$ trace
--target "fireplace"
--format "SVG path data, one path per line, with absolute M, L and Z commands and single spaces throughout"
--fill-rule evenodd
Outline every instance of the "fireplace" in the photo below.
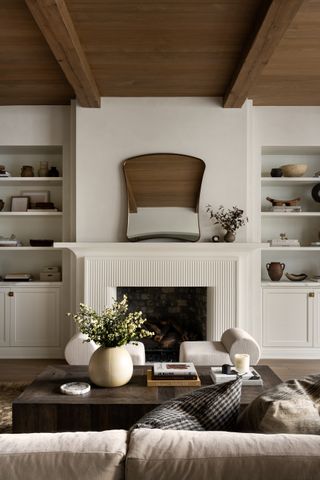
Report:
M 188 340 L 202 340 L 206 339 L 207 295 L 207 288 L 203 287 L 117 287 L 117 298 L 121 299 L 124 294 L 128 296 L 129 311 L 141 310 L 147 319 L 146 327 L 154 333 L 154 337 L 141 340 L 145 344 L 146 356 L 147 362 L 168 361 L 178 361 L 180 342 Z

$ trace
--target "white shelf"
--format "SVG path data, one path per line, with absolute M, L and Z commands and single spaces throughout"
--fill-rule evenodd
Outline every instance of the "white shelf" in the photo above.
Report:
M 30 246 L 10 247 L 2 247 L 4 246 L 0 247 L 0 251 L 12 252 L 21 251 L 39 251 L 46 252 L 53 251 L 51 252 L 60 251 L 58 250 L 62 251 L 62 249 L 60 249 L 52 247 L 34 247 Z
M 273 186 L 298 185 L 304 185 L 315 184 L 320 183 L 320 177 L 261 177 L 261 181 L 262 185 Z
M 262 280 L 261 283 L 262 287 L 286 288 L 289 287 L 307 287 L 318 288 L 320 287 L 320 283 L 306 280 L 304 281 L 294 281 L 284 280 L 278 281 Z
M 0 212 L 0 216 L 5 216 L 9 217 L 13 216 L 62 216 L 63 214 L 63 212 L 47 212 L 44 211 L 40 212 Z
M 0 186 L 20 186 L 18 185 L 25 186 L 29 185 L 36 186 L 53 186 L 62 185 L 63 177 L 0 177 Z
M 32 281 L 32 280 L 27 282 L 21 281 L 16 282 L 10 281 L 0 281 L 0 286 L 5 286 L 9 287 L 16 286 L 14 287 L 21 286 L 26 286 L 30 287 L 39 286 L 62 286 L 63 282 L 62 281 L 56 282 L 44 282 L 46 281 L 41 282 L 40 280 L 36 280 Z
M 320 217 L 320 212 L 261 212 L 261 217 Z
M 265 251 L 301 251 L 305 252 L 308 251 L 312 252 L 316 251 L 320 251 L 320 247 L 313 246 L 307 247 L 309 246 L 293 247 L 274 247 L 270 246 L 267 248 L 263 248 L 260 250 Z

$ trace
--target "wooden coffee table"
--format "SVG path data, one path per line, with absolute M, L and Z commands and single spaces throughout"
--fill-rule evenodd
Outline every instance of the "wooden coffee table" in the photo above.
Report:
M 60 393 L 59 388 L 62 383 L 74 381 L 82 381 L 89 382 L 87 366 L 70 366 L 58 365 L 49 367 L 35 379 L 13 403 L 13 433 L 77 431 L 100 431 L 110 429 L 128 429 L 140 418 L 146 413 L 165 401 L 193 390 L 199 387 L 146 387 L 146 371 L 150 366 L 135 366 L 132 379 L 127 385 L 116 388 L 102 388 L 93 386 L 90 393 L 85 396 L 68 396 Z M 245 406 L 264 390 L 280 383 L 281 379 L 267 366 L 255 366 L 264 381 L 264 386 L 247 386 L 242 389 L 241 405 Z M 209 367 L 202 367 L 196 366 L 203 386 L 213 384 L 209 375 Z

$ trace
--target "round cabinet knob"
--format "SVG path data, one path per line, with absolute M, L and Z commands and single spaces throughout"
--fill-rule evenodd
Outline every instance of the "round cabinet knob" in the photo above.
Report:
M 13 297 L 14 296 L 14 292 L 10 291 L 8 294 L 9 297 Z

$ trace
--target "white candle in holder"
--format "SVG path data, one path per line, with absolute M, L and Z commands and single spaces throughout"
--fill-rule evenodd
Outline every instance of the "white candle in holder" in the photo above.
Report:
M 240 375 L 244 374 L 248 372 L 250 368 L 250 355 L 246 354 L 235 354 L 234 357 L 234 366 L 237 371 Z

